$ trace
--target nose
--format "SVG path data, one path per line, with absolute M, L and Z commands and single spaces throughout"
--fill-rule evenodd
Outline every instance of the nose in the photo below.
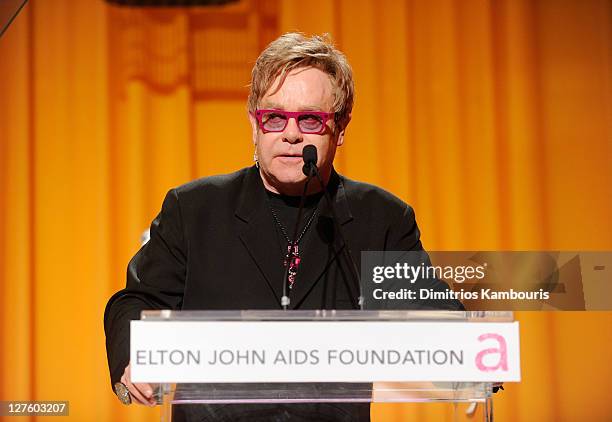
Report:
M 295 118 L 289 118 L 286 126 L 283 132 L 283 141 L 288 142 L 293 144 L 301 142 L 304 139 Z

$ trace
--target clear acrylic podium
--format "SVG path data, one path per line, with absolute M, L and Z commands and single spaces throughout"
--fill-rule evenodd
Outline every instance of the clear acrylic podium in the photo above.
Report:
M 493 384 L 485 382 L 390 382 L 358 383 L 218 383 L 211 384 L 191 383 L 172 384 L 163 383 L 156 386 L 154 396 L 161 406 L 162 422 L 172 421 L 172 407 L 187 404 L 305 403 L 328 402 L 381 402 L 390 403 L 413 402 L 481 403 L 484 407 L 483 420 L 489 421 L 493 418 L 492 404 Z M 141 319 L 147 321 L 374 321 L 383 324 L 387 321 L 444 322 L 513 322 L 513 312 L 486 311 L 339 311 L 319 310 L 313 311 L 143 311 Z

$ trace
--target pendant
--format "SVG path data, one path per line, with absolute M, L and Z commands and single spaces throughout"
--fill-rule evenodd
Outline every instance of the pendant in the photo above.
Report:
M 289 289 L 292 289 L 295 282 L 298 271 L 298 269 L 301 259 L 299 255 L 298 245 L 296 244 L 294 245 L 290 244 L 288 245 L 287 254 L 284 263 L 285 266 L 289 265 L 288 271 L 288 275 Z

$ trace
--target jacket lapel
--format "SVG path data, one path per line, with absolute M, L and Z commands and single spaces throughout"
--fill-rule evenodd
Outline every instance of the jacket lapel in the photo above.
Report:
M 315 286 L 320 283 L 332 266 L 343 263 L 342 268 L 348 271 L 348 265 L 344 263 L 345 259 L 342 250 L 344 246 L 339 239 L 334 229 L 332 212 L 324 196 L 319 205 L 318 214 L 300 248 L 301 262 L 295 285 L 290 294 L 291 301 L 290 306 L 293 310 L 300 307 L 305 298 L 313 291 Z M 352 220 L 342 180 L 334 170 L 328 185 L 328 191 L 332 200 L 339 223 L 342 227 Z M 326 298 L 321 297 L 317 302 L 323 303 Z M 350 272 L 347 276 L 350 282 Z M 325 289 L 319 291 L 326 292 Z
M 243 226 L 239 233 L 240 238 L 266 282 L 268 288 L 274 296 L 279 306 L 282 293 L 282 280 L 284 272 L 283 259 L 277 240 L 273 219 L 267 199 L 265 189 L 259 175 L 257 167 L 252 167 L 246 174 L 241 191 L 238 205 L 235 214 Z M 255 282 L 254 276 L 251 282 Z
M 284 257 L 278 245 L 277 235 L 265 190 L 257 168 L 252 166 L 245 177 L 235 215 L 243 226 L 239 231 L 240 238 L 266 282 L 268 288 L 274 296 L 279 307 L 282 293 L 284 269 L 283 262 Z M 299 308 L 305 299 L 313 290 L 333 265 L 338 265 L 340 261 L 350 284 L 351 276 L 342 251 L 343 247 L 333 227 L 332 213 L 325 198 L 323 197 L 312 225 L 300 245 L 301 263 L 294 288 L 290 292 L 290 309 Z M 345 190 L 340 176 L 333 170 L 328 189 L 339 221 L 342 227 L 352 220 Z M 324 297 L 318 300 L 323 303 Z

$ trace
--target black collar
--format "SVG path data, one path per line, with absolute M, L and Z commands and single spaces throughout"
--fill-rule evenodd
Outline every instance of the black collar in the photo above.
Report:
M 257 167 L 253 166 L 248 169 L 244 178 L 239 201 L 235 213 L 238 218 L 248 223 L 257 212 L 268 206 L 266 202 L 266 192 Z M 343 177 L 339 175 L 336 171 L 332 169 L 332 173 L 327 188 L 334 203 L 335 210 L 340 224 L 344 224 L 353 219 L 349 206 L 343 182 Z M 331 212 L 324 198 L 322 198 L 321 215 L 331 216 Z M 318 180 L 312 180 L 311 183 L 318 183 Z
M 259 170 L 254 166 L 246 170 L 235 214 L 240 223 L 238 227 L 238 234 L 245 247 L 265 279 L 271 293 L 280 307 L 280 298 L 282 294 L 282 282 L 284 270 L 282 264 L 284 257 L 277 245 L 275 222 L 274 222 L 263 183 L 259 174 Z M 307 248 L 303 255 L 304 264 L 298 276 L 296 287 L 291 294 L 291 309 L 299 308 L 305 298 L 335 260 L 344 245 L 335 245 L 323 243 L 314 246 L 311 241 L 312 247 Z M 331 197 L 335 207 L 336 214 L 341 225 L 348 223 L 353 219 L 350 210 L 344 187 L 342 176 L 333 171 L 328 188 Z M 331 212 L 326 201 L 323 197 L 319 208 L 320 213 L 315 224 L 324 224 L 331 228 Z M 334 251 L 330 256 L 330 248 Z

